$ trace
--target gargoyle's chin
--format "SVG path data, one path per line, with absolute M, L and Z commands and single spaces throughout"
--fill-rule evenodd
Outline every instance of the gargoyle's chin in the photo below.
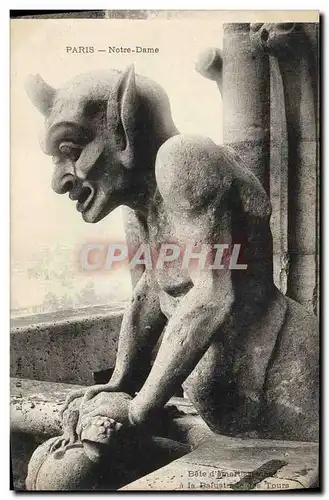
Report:
M 110 204 L 108 200 L 105 204 L 103 200 L 98 200 L 95 198 L 90 206 L 86 210 L 81 213 L 83 220 L 88 223 L 96 223 L 100 221 L 116 208 L 117 208 L 118 204 L 114 203 L 114 202 Z
M 84 213 L 82 213 L 82 217 L 84 221 L 84 222 L 89 223 L 96 223 L 100 221 L 103 217 L 99 215 L 100 216 L 97 216 L 91 215 L 89 210 L 88 210 Z

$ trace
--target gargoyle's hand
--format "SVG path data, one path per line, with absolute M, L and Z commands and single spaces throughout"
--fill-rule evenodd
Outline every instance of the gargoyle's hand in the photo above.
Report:
M 181 416 L 182 412 L 178 410 L 176 406 L 172 405 L 168 405 L 164 407 L 151 408 L 144 404 L 144 402 L 140 400 L 137 393 L 137 396 L 131 401 L 129 409 L 129 421 L 132 426 L 138 428 L 143 432 L 155 435 L 166 435 L 174 419 Z
M 79 419 L 79 410 L 75 408 L 68 408 L 63 414 L 63 419 L 62 423 L 63 429 L 63 434 L 56 439 L 52 444 L 49 451 L 52 453 L 55 452 L 58 454 L 64 453 L 67 446 L 73 445 L 78 439 L 76 431 L 77 426 Z
M 64 414 L 71 404 L 72 403 L 79 398 L 82 398 L 84 395 L 86 391 L 86 389 L 84 386 L 83 388 L 75 390 L 69 393 L 65 400 L 64 404 L 61 411 L 61 416 L 63 420 L 63 418 Z
M 110 443 L 114 445 L 117 440 L 119 431 L 121 430 L 119 437 L 125 435 L 125 431 L 131 427 L 129 423 L 129 407 L 132 397 L 125 393 L 110 393 L 102 392 L 89 401 L 83 402 L 80 407 L 79 418 L 77 429 L 77 434 L 84 447 L 85 452 L 91 460 L 97 461 L 103 453 L 105 453 Z
M 81 438 L 82 431 L 90 424 L 90 421 L 96 417 L 100 417 L 110 419 L 126 427 L 130 427 L 129 416 L 129 408 L 132 397 L 126 393 L 118 392 L 101 392 L 92 398 L 86 401 L 83 399 L 80 407 L 79 416 L 79 420 L 77 428 L 77 435 Z
M 107 384 L 100 384 L 85 388 L 85 387 L 75 390 L 68 394 L 61 412 L 62 416 L 74 400 L 83 397 L 85 402 L 91 399 L 95 396 L 101 392 L 121 392 L 122 390 L 120 384 L 109 381 Z
M 121 423 L 117 422 L 113 419 L 99 415 L 87 418 L 81 426 L 80 437 L 85 452 L 90 459 L 91 460 L 97 462 L 100 457 L 106 452 L 106 447 L 118 437 L 118 433 L 122 427 Z
M 120 385 L 116 383 L 110 381 L 106 384 L 100 384 L 89 387 L 86 390 L 83 397 L 83 404 L 87 402 L 97 396 L 98 394 L 103 393 L 119 392 L 121 393 L 123 392 Z

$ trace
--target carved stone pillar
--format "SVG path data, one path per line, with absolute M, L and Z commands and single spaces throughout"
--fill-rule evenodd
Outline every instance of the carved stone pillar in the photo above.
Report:
M 284 103 L 284 96 L 282 79 L 278 63 L 275 57 L 270 55 L 271 90 L 271 136 L 270 177 L 270 198 L 272 209 L 272 214 L 270 222 L 273 241 L 273 275 L 276 286 L 286 295 L 289 270 L 288 235 L 288 145 L 286 119 Z
M 271 23 L 243 24 L 224 24 L 223 52 L 217 49 L 208 49 L 201 54 L 195 67 L 204 77 L 215 80 L 223 96 L 223 124 L 224 142 L 230 144 L 240 155 L 260 180 L 270 196 L 273 207 L 272 226 L 277 273 L 275 281 L 282 291 L 316 313 L 318 304 L 319 272 L 318 240 L 319 226 L 319 214 L 318 75 L 318 24 Z M 270 109 L 275 111 L 272 119 Z
M 224 25 L 223 54 L 223 136 L 224 142 L 232 146 L 262 183 L 267 192 L 269 192 L 270 143 L 270 73 L 268 56 L 258 44 L 251 43 L 249 23 L 232 23 Z
M 223 98 L 223 141 L 233 147 L 261 182 L 265 189 L 269 192 L 270 142 L 270 70 L 268 56 L 260 44 L 252 43 L 250 35 L 250 25 L 246 23 L 232 23 L 224 25 L 223 52 L 216 48 L 210 48 L 201 53 L 195 66 L 197 71 L 205 77 L 216 82 Z
M 310 310 L 316 313 L 317 307 L 318 285 L 318 247 L 317 243 L 318 225 L 318 184 L 317 89 L 318 81 L 317 72 L 317 28 L 315 24 L 264 24 L 260 30 L 267 35 L 262 37 L 263 44 L 278 60 L 283 83 L 288 142 L 288 239 L 289 271 L 287 287 L 287 295 L 306 306 Z

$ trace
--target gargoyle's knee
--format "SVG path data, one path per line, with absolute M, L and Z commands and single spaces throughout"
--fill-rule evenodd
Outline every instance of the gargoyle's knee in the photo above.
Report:
M 32 491 L 55 491 L 62 490 L 71 491 L 87 489 L 91 489 L 97 482 L 97 467 L 95 463 L 89 460 L 84 451 L 82 444 L 78 443 L 66 448 L 63 453 L 55 452 L 50 452 L 51 445 L 58 438 L 51 438 L 36 449 L 31 458 L 28 467 L 28 474 L 26 480 L 26 489 Z

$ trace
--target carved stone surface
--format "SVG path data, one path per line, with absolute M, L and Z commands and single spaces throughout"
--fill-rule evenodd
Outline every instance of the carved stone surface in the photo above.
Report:
M 197 449 L 167 465 L 123 487 L 122 491 L 154 491 L 165 489 L 171 491 L 256 491 L 291 490 L 316 487 L 318 478 L 318 446 L 313 443 L 305 443 L 289 441 L 279 441 L 230 438 L 223 436 L 215 436 L 204 441 Z
M 24 490 L 27 473 L 27 466 L 35 449 L 46 440 L 48 444 L 43 446 L 40 453 L 34 454 L 29 476 L 29 488 L 37 488 L 38 480 L 38 467 L 48 456 L 47 447 L 62 430 L 60 413 L 66 397 L 70 392 L 79 388 L 77 385 L 13 378 L 10 385 L 11 407 L 10 415 L 11 425 L 11 452 L 13 484 L 15 490 Z M 134 465 L 131 462 L 124 478 L 122 471 L 115 470 L 121 478 L 116 485 L 119 487 L 133 480 L 133 476 L 137 478 L 190 451 L 190 447 L 195 447 L 210 431 L 198 416 L 190 402 L 181 398 L 171 398 L 169 405 L 174 405 L 179 411 L 179 418 L 174 421 L 171 432 L 165 429 L 165 436 L 148 439 L 145 445 L 149 451 L 150 457 L 146 462 L 145 458 L 146 448 L 141 452 L 144 458 L 142 462 Z M 93 463 L 85 462 L 85 450 L 81 447 L 75 448 L 74 456 L 82 455 L 82 462 L 93 468 Z M 114 487 L 113 478 L 102 486 Z M 108 465 L 105 476 L 108 476 L 112 466 L 110 459 Z M 132 449 L 137 442 L 132 439 L 131 445 Z M 61 451 L 57 456 L 56 461 L 61 455 Z M 172 439 L 165 438 L 170 434 Z M 64 482 L 69 480 L 63 477 Z M 98 477 L 93 479 L 98 481 Z
M 93 374 L 109 368 L 113 371 L 120 327 L 123 312 L 121 303 L 117 309 L 112 303 L 109 307 L 98 306 L 75 310 L 46 313 L 25 318 L 16 318 L 11 321 L 11 364 L 10 369 L 11 377 L 18 377 L 43 381 L 61 382 L 85 385 L 94 383 Z
M 289 202 L 288 225 L 288 244 L 289 274 L 287 286 L 287 295 L 303 304 L 311 311 L 317 311 L 319 281 L 318 276 L 318 251 L 317 247 L 318 235 L 319 160 L 318 107 L 318 47 L 317 24 L 304 23 L 266 23 L 251 25 L 251 37 L 255 44 L 262 47 L 278 61 L 283 85 L 288 145 L 288 190 Z
M 207 138 L 179 133 L 172 120 L 168 98 L 159 85 L 134 73 L 131 66 L 122 72 L 111 70 L 78 76 L 56 91 L 39 77 L 30 77 L 28 92 L 33 102 L 46 117 L 43 147 L 46 153 L 55 159 L 52 188 L 61 195 L 68 192 L 86 222 L 96 223 L 121 204 L 134 210 L 139 226 L 140 240 L 157 252 L 162 244 L 174 243 L 184 250 L 199 251 L 204 244 L 210 257 L 215 245 L 224 244 L 229 247 L 219 267 L 182 266 L 172 261 L 162 268 L 147 269 L 134 288 L 133 297 L 123 317 L 115 369 L 108 384 L 80 390 L 69 398 L 64 414 L 71 415 L 64 423 L 64 435 L 53 441 L 51 449 L 44 444 L 29 464 L 32 470 L 41 462 L 46 469 L 38 469 L 43 490 L 67 486 L 71 482 L 76 488 L 76 476 L 69 463 L 76 462 L 76 445 L 81 446 L 85 425 L 102 425 L 102 417 L 123 425 L 118 434 L 129 437 L 123 443 L 132 443 L 132 436 L 152 434 L 155 423 L 168 417 L 162 408 L 182 385 L 201 416 L 214 432 L 238 436 L 252 436 L 310 441 L 317 441 L 318 403 L 318 339 L 315 319 L 297 303 L 286 297 L 274 286 L 272 268 L 272 242 L 269 222 L 271 207 L 266 192 L 256 177 L 230 147 L 217 145 Z M 240 245 L 239 262 L 243 269 L 231 268 L 229 258 L 236 244 Z M 163 338 L 151 369 L 152 351 L 165 327 Z M 88 474 L 85 453 L 79 464 L 78 475 Z M 99 445 L 97 430 L 89 435 L 90 441 Z M 111 446 L 115 441 L 110 439 L 105 453 L 111 457 Z M 63 451 L 63 463 L 53 457 Z M 82 395 L 82 404 L 72 409 Z M 53 477 L 61 478 L 59 485 Z M 74 476 L 62 477 L 65 472 Z
M 271 489 L 276 483 L 280 489 L 310 487 L 316 483 L 318 446 L 314 443 L 310 443 L 231 438 L 213 434 L 195 413 L 193 406 L 185 398 L 172 398 L 168 404 L 176 406 L 180 411 L 179 417 L 173 420 L 175 427 L 170 433 L 177 439 L 189 444 L 194 451 L 189 454 L 189 448 L 159 437 L 153 438 L 151 447 L 149 442 L 147 447 L 152 456 L 142 470 L 129 470 L 125 477 L 120 479 L 116 486 L 124 485 L 125 490 L 159 489 L 164 488 L 177 490 L 206 489 L 206 484 L 210 484 L 212 490 L 231 489 L 236 482 L 241 489 Z M 60 431 L 59 411 L 67 393 L 77 387 L 72 385 L 27 380 L 11 379 L 11 412 L 12 432 L 11 443 L 14 479 L 14 488 L 20 490 L 25 489 L 26 468 L 29 460 L 38 443 L 48 437 L 54 438 Z M 77 475 L 77 470 L 83 471 L 83 465 L 88 465 L 95 474 L 88 473 L 89 485 L 85 481 L 84 486 L 89 488 L 96 485 L 98 490 L 101 483 L 103 489 L 113 488 L 114 484 L 110 479 L 113 456 L 109 460 L 103 479 L 100 478 L 99 467 L 95 469 L 92 463 L 87 462 L 80 446 L 76 446 L 71 453 L 71 457 L 80 463 L 80 470 L 76 465 L 72 472 L 72 476 Z M 46 443 L 34 454 L 28 482 L 31 489 L 40 489 L 37 464 L 41 465 Z M 52 482 L 57 481 L 57 489 L 61 480 L 69 481 L 60 485 L 64 489 L 72 489 L 74 482 L 66 475 L 62 478 L 57 476 L 52 478 Z M 163 465 L 170 460 L 175 460 L 169 465 Z M 279 463 L 273 468 L 273 460 Z M 83 483 L 75 485 L 79 490 Z M 170 455 L 165 451 L 170 446 Z M 142 450 L 145 458 L 146 448 Z M 47 464 L 53 463 L 51 457 Z M 138 479 L 133 479 L 134 473 Z M 46 487 L 51 487 L 48 481 Z M 184 456 L 175 461 L 180 455 Z M 66 460 L 70 457 L 68 452 Z

